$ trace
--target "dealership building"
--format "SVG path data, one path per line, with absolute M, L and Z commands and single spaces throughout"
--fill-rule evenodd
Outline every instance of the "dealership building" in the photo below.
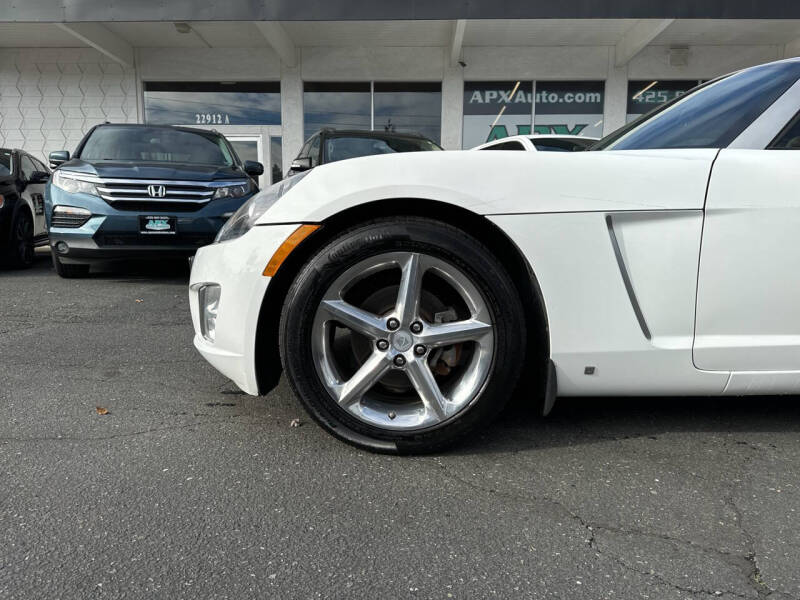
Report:
M 86 131 L 99 122 L 189 125 L 217 129 L 231 139 L 242 158 L 258 160 L 268 166 L 261 184 L 280 177 L 307 137 L 322 127 L 421 132 L 448 149 L 469 148 L 492 139 L 531 132 L 601 136 L 705 80 L 754 64 L 800 55 L 800 3 L 795 0 L 621 0 L 558 2 L 539 0 L 306 0 L 211 0 L 187 1 L 137 0 L 0 0 L 0 147 L 18 147 L 44 158 L 52 150 L 73 149 Z

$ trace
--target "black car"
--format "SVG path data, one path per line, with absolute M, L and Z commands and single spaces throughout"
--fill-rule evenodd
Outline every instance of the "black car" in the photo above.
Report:
M 0 149 L 0 262 L 18 268 L 30 266 L 33 262 L 35 246 L 46 245 L 48 240 L 45 224 L 43 195 L 45 184 L 51 175 L 48 168 L 36 158 L 20 149 Z
M 341 130 L 324 128 L 306 141 L 297 157 L 292 162 L 286 177 L 314 168 L 319 165 L 357 157 L 402 152 L 433 151 L 442 151 L 440 146 L 424 136 L 412 133 L 395 133 L 361 130 Z

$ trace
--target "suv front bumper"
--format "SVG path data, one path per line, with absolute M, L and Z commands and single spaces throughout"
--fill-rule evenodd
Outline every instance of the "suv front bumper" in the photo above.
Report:
M 251 196 L 212 200 L 197 210 L 173 211 L 150 208 L 146 211 L 116 209 L 99 197 L 81 193 L 71 194 L 48 184 L 45 195 L 46 214 L 51 249 L 63 263 L 85 263 L 97 260 L 117 260 L 135 258 L 148 258 L 183 257 L 194 254 L 199 247 L 212 243 L 218 231 L 227 220 Z M 92 211 L 92 217 L 79 228 L 52 227 L 51 216 L 55 205 L 63 205 L 84 208 Z M 172 234 L 148 234 L 140 232 L 140 217 L 153 215 L 171 216 L 176 218 L 176 232 Z

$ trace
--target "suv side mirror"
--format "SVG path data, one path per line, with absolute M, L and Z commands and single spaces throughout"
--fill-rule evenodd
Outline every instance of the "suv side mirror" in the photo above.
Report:
M 253 177 L 257 177 L 263 175 L 264 171 L 264 167 L 262 163 L 248 160 L 244 162 L 244 170 L 249 176 Z
M 310 170 L 312 168 L 311 161 L 311 157 L 298 157 L 293 160 L 290 167 L 290 170 L 298 172 Z
M 66 162 L 70 159 L 70 155 L 69 151 L 62 150 L 60 151 L 54 151 L 49 154 L 49 160 L 51 168 L 55 168 L 62 164 Z
M 27 183 L 33 184 L 44 183 L 50 178 L 50 174 L 44 171 L 35 171 L 31 174 Z

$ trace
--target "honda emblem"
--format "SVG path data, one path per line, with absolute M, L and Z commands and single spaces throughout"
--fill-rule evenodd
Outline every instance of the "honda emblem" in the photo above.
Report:
M 150 184 L 147 188 L 148 195 L 153 198 L 164 198 L 166 195 L 166 188 L 164 185 L 160 185 Z

